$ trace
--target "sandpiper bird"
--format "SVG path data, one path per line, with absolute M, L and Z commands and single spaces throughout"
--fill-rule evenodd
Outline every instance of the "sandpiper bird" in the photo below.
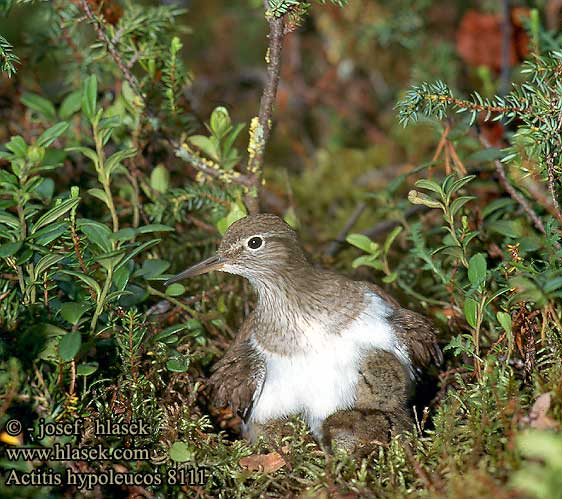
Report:
M 308 262 L 294 230 L 279 217 L 269 214 L 247 216 L 232 224 L 226 232 L 216 254 L 170 279 L 167 284 L 215 270 L 243 276 L 249 280 L 257 295 L 256 308 L 243 323 L 235 340 L 222 359 L 215 364 L 210 382 L 216 407 L 228 406 L 243 417 L 243 435 L 253 441 L 258 435 L 269 435 L 273 428 L 289 416 L 299 414 L 304 418 L 317 440 L 329 446 L 333 443 L 353 453 L 371 441 L 387 442 L 392 434 L 410 428 L 410 411 L 407 405 L 410 386 L 418 370 L 432 362 L 441 363 L 442 357 L 432 325 L 422 316 L 404 308 L 374 284 L 352 280 L 342 275 L 314 267 Z

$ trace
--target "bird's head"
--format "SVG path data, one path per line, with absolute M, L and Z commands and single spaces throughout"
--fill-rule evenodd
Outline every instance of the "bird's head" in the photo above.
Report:
M 295 231 L 279 217 L 271 214 L 259 214 L 245 217 L 232 224 L 226 232 L 215 255 L 191 267 L 168 280 L 165 285 L 171 284 L 180 280 L 214 271 L 220 271 L 240 275 L 247 278 L 254 283 L 258 283 L 277 279 L 285 272 L 292 272 L 300 265 L 308 265 Z

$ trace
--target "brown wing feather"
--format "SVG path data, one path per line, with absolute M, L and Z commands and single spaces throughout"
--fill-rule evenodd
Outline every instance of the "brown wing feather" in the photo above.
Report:
M 255 392 L 263 379 L 265 372 L 264 362 L 260 355 L 252 345 L 249 340 L 254 317 L 250 316 L 243 324 L 237 337 L 225 354 L 212 368 L 212 374 L 209 380 L 209 384 L 211 388 L 211 401 L 217 407 L 229 407 L 234 413 L 239 413 L 245 418 L 250 412 Z
M 398 336 L 407 348 L 412 364 L 417 368 L 423 368 L 428 366 L 432 362 L 438 365 L 442 362 L 443 358 L 442 353 L 437 343 L 436 330 L 430 320 L 423 316 L 417 313 L 401 307 L 396 300 L 389 295 L 376 285 L 369 283 L 369 288 L 383 298 L 392 306 L 393 310 L 390 320 L 396 329 Z
M 442 364 L 443 358 L 442 353 L 437 343 L 436 334 L 436 330 L 431 322 L 426 318 L 419 314 L 403 308 L 395 310 L 390 320 L 396 328 L 398 336 L 407 347 L 413 365 L 418 368 L 423 368 L 427 366 L 432 362 L 438 365 Z

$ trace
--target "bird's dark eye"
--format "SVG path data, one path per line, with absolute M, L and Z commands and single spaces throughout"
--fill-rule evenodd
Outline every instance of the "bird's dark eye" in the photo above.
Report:
M 263 238 L 255 236 L 257 237 L 253 237 L 248 240 L 247 244 L 250 249 L 257 249 L 262 246 L 263 242 Z

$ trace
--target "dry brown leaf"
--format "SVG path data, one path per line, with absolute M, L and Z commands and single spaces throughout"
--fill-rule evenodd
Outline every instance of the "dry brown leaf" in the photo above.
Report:
M 468 10 L 462 19 L 457 34 L 457 50 L 462 59 L 470 66 L 479 66 L 484 65 L 496 71 L 500 71 L 502 63 L 502 47 L 503 43 L 502 32 L 502 16 L 484 13 L 473 10 Z M 512 33 L 509 50 L 509 65 L 514 65 L 523 60 L 528 53 L 529 38 L 524 29 L 519 26 L 522 17 L 528 16 L 528 9 L 513 9 L 512 14 Z
M 254 454 L 240 459 L 239 463 L 242 467 L 251 471 L 262 471 L 266 473 L 272 473 L 280 469 L 287 464 L 280 454 L 276 452 L 265 454 Z
M 555 420 L 547 416 L 551 403 L 551 395 L 549 392 L 542 394 L 537 398 L 527 416 L 522 419 L 523 423 L 528 425 L 533 428 L 544 430 L 554 429 L 558 429 L 559 425 Z

